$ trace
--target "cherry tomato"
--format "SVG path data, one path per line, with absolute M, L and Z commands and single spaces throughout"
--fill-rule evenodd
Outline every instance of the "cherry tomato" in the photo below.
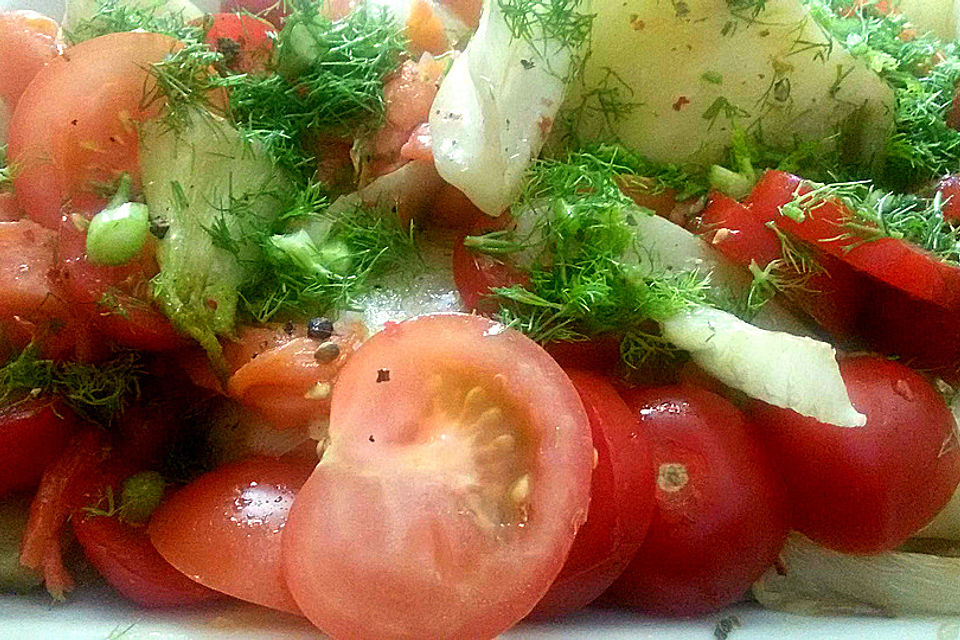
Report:
M 944 202 L 942 212 L 945 220 L 953 224 L 960 224 L 960 175 L 949 175 L 940 180 L 937 186 L 937 191 Z
M 771 262 L 783 257 L 782 244 L 774 231 L 765 225 L 765 221 L 758 218 L 746 207 L 735 200 L 720 193 L 711 193 L 708 205 L 702 214 L 701 223 L 707 241 L 731 260 L 746 267 L 752 262 L 763 268 Z
M 206 42 L 213 49 L 223 54 L 225 66 L 235 71 L 245 73 L 264 73 L 270 61 L 276 34 L 276 27 L 266 20 L 249 15 L 233 13 L 218 13 L 210 16 L 212 23 L 206 34 Z
M 81 507 L 88 491 L 101 480 L 100 466 L 108 450 L 100 433 L 94 429 L 88 429 L 75 437 L 61 455 L 45 469 L 36 494 L 30 508 L 30 513 L 22 542 L 20 561 L 23 566 L 40 572 L 49 593 L 56 599 L 62 599 L 65 592 L 73 588 L 74 580 L 63 564 L 63 553 L 61 538 L 62 529 L 75 509 Z
M 554 342 L 545 344 L 544 347 L 557 362 L 563 367 L 601 371 L 609 371 L 615 368 L 621 359 L 620 348 L 620 337 L 612 334 L 605 334 L 596 337 L 592 340 L 579 342 Z
M 17 221 L 22 217 L 22 213 L 19 208 L 16 202 L 15 195 L 11 192 L 0 192 L 0 222 L 8 222 Z
M 111 184 L 124 172 L 136 175 L 138 168 L 138 139 L 136 123 L 155 115 L 159 106 L 144 99 L 151 91 L 149 65 L 161 60 L 179 45 L 169 36 L 142 32 L 128 32 L 105 35 L 71 47 L 68 55 L 57 57 L 39 71 L 21 97 L 10 123 L 9 159 L 20 167 L 13 182 L 19 205 L 31 219 L 51 229 L 59 228 L 63 206 L 92 216 L 107 202 L 97 190 Z
M 154 243 L 148 242 L 141 254 L 124 266 L 98 266 L 88 261 L 86 253 L 86 232 L 78 229 L 71 219 L 61 223 L 57 256 L 59 267 L 55 274 L 55 285 L 62 298 L 90 317 L 102 335 L 122 347 L 151 352 L 168 351 L 184 345 L 186 341 L 173 327 L 168 318 L 151 303 L 150 280 L 158 271 L 154 256 Z
M 282 538 L 285 573 L 290 590 L 304 614 L 323 631 L 335 637 L 468 639 L 493 637 L 522 619 L 544 595 L 560 571 L 588 507 L 593 454 L 589 422 L 574 386 L 547 353 L 520 333 L 478 316 L 442 313 L 390 325 L 365 343 L 342 371 L 334 393 L 329 432 L 321 462 L 297 496 Z
M 4 339 L 9 342 L 8 348 L 21 349 L 32 341 L 44 357 L 59 359 L 71 356 L 80 360 L 97 360 L 102 354 L 103 345 L 97 345 L 96 334 L 83 314 L 79 314 L 56 295 L 48 277 L 55 265 L 56 234 L 28 219 L 15 222 L 0 222 L 0 324 L 3 328 Z
M 195 582 L 178 571 L 161 557 L 151 543 L 144 526 L 136 526 L 120 520 L 117 516 L 94 515 L 82 510 L 75 511 L 71 520 L 73 529 L 87 559 L 107 582 L 128 599 L 142 606 L 151 607 L 171 607 L 197 604 L 219 598 L 221 594 Z
M 641 429 L 651 441 L 657 488 L 655 518 L 638 553 L 608 594 L 613 601 L 655 615 L 695 615 L 714 611 L 736 601 L 775 560 L 788 533 L 784 490 L 743 414 L 721 396 L 690 386 L 626 390 L 624 400 L 639 418 Z
M 299 609 L 287 589 L 282 570 L 280 538 L 296 494 L 316 465 L 305 461 L 258 457 L 248 459 L 219 468 L 198 478 L 176 493 L 154 513 L 149 526 L 150 539 L 163 557 L 179 570 L 203 585 L 237 598 L 284 611 L 299 614 Z
M 57 39 L 58 25 L 51 19 L 32 11 L 0 12 L 0 60 L 5 61 L 0 70 L 0 99 L 8 110 L 13 111 L 28 84 L 44 65 L 59 54 L 61 47 Z
M 590 420 L 597 460 L 591 483 L 591 500 L 587 520 L 578 532 L 563 569 L 547 593 L 529 616 L 533 618 L 558 617 L 582 608 L 600 596 L 619 576 L 633 558 L 642 543 L 653 515 L 655 500 L 654 475 L 647 438 L 641 431 L 638 421 L 610 383 L 595 373 L 566 370 L 579 394 Z
M 36 399 L 0 408 L 0 451 L 4 451 L 0 471 L 0 497 L 15 490 L 30 488 L 38 482 L 47 466 L 60 456 L 68 444 L 76 428 L 76 419 L 70 410 L 48 399 Z
M 673 211 L 677 205 L 677 192 L 672 189 L 658 189 L 649 181 L 643 178 L 636 178 L 632 176 L 624 176 L 619 179 L 620 189 L 639 206 L 650 210 L 661 217 L 670 219 Z
M 794 527 L 821 545 L 844 552 L 875 553 L 893 549 L 930 521 L 951 497 L 960 480 L 960 450 L 957 446 L 955 421 L 941 396 L 924 378 L 901 364 L 872 355 L 842 359 L 839 367 L 853 405 L 868 417 L 866 427 L 843 428 L 821 423 L 788 410 L 757 403 L 752 410 L 767 449 L 785 478 L 788 489 Z
M 928 252 L 900 239 L 884 238 L 867 242 L 842 234 L 843 227 L 852 214 L 838 202 L 827 200 L 811 208 L 801 223 L 779 212 L 781 207 L 791 201 L 806 189 L 799 177 L 779 171 L 769 171 L 761 179 L 747 200 L 749 207 L 763 220 L 774 220 L 780 229 L 878 280 L 903 291 L 912 297 L 950 309 L 960 308 L 960 269 L 944 263 Z

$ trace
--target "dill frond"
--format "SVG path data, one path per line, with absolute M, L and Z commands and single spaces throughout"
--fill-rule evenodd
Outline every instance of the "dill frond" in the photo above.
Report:
M 539 55 L 546 60 L 550 60 L 550 54 L 558 44 L 569 54 L 571 63 L 569 73 L 566 80 L 577 76 L 581 72 L 589 52 L 589 46 L 595 13 L 588 11 L 590 6 L 587 0 L 495 0 L 513 38 L 527 41 Z
M 64 31 L 64 36 L 69 46 L 107 34 L 140 30 L 155 33 L 166 34 L 179 40 L 190 41 L 202 40 L 203 32 L 202 27 L 188 23 L 181 12 L 169 13 L 160 13 L 159 5 L 147 8 L 138 6 L 121 0 L 97 0 L 95 13 L 89 18 L 82 20 L 72 28 Z
M 106 362 L 94 364 L 71 362 L 59 363 L 39 357 L 33 348 L 28 347 L 0 368 L 0 402 L 16 401 L 26 396 L 52 395 L 60 398 L 81 417 L 90 421 L 106 425 L 110 424 L 131 399 L 139 396 L 140 381 L 146 372 L 141 356 L 132 352 L 121 352 Z
M 960 229 L 946 221 L 943 215 L 944 202 L 939 192 L 929 198 L 911 194 L 898 194 L 881 189 L 868 181 L 855 181 L 843 183 L 825 184 L 806 183 L 813 188 L 806 193 L 798 193 L 793 200 L 782 208 L 781 213 L 801 221 L 807 213 L 825 200 L 838 200 L 850 213 L 837 231 L 837 238 L 852 238 L 862 242 L 868 242 L 883 238 L 901 239 L 930 252 L 946 263 L 960 265 Z
M 709 280 L 699 273 L 650 273 L 638 267 L 642 238 L 638 237 L 635 216 L 645 215 L 620 189 L 617 178 L 654 165 L 615 146 L 606 145 L 572 154 L 562 160 L 540 160 L 531 171 L 519 203 L 514 208 L 514 215 L 531 221 L 531 231 L 502 232 L 471 238 L 467 243 L 479 250 L 522 258 L 530 284 L 499 288 L 494 291 L 502 307 L 499 319 L 541 342 L 579 341 L 603 334 L 634 335 L 651 322 L 668 318 L 690 305 L 706 302 Z M 687 184 L 689 177 L 679 167 L 659 168 L 660 188 L 673 188 Z M 634 365 L 642 362 L 639 338 L 626 352 Z

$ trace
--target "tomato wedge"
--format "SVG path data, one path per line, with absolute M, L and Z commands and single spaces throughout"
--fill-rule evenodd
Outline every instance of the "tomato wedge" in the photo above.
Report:
M 0 70 L 0 99 L 7 109 L 13 111 L 28 84 L 44 65 L 60 53 L 61 46 L 57 38 L 58 26 L 53 20 L 33 11 L 0 12 L 0 58 L 4 63 Z
M 810 192 L 800 177 L 780 171 L 769 171 L 761 179 L 745 203 L 763 220 L 774 220 L 779 228 L 865 273 L 918 299 L 952 310 L 960 309 L 960 269 L 942 262 L 932 254 L 901 239 L 886 238 L 865 242 L 855 237 L 845 237 L 844 225 L 853 215 L 840 203 L 833 200 L 826 200 L 811 208 L 800 222 L 780 213 L 780 208 L 793 200 L 797 193 Z
M 124 172 L 136 175 L 138 167 L 138 139 L 136 123 L 156 114 L 157 105 L 145 105 L 144 97 L 151 91 L 149 65 L 161 60 L 178 46 L 177 41 L 165 35 L 141 32 L 129 32 L 105 35 L 71 47 L 67 55 L 55 58 L 39 71 L 22 95 L 10 123 L 9 159 L 20 167 L 13 183 L 18 203 L 31 219 L 51 229 L 58 229 L 64 204 L 91 215 L 101 209 L 107 200 L 97 191 L 112 183 Z
M 281 534 L 296 494 L 314 468 L 315 464 L 302 460 L 285 460 L 257 457 L 221 467 L 198 478 L 176 493 L 153 514 L 149 528 L 150 540 L 166 561 L 201 584 L 240 599 L 283 611 L 299 614 L 299 610 L 285 584 L 281 563 Z
M 49 399 L 42 398 L 0 408 L 0 448 L 3 452 L 3 465 L 0 469 L 0 496 L 4 496 L 14 490 L 30 488 L 38 482 L 47 466 L 57 459 L 69 443 L 76 428 L 77 419 L 69 409 Z
M 588 417 L 570 380 L 544 350 L 518 332 L 479 316 L 441 313 L 391 325 L 365 343 L 343 369 L 334 391 L 329 434 L 321 462 L 296 498 L 282 537 L 284 569 L 290 591 L 305 615 L 329 636 L 349 638 L 491 638 L 516 623 L 532 609 L 558 575 L 588 509 L 593 453 Z

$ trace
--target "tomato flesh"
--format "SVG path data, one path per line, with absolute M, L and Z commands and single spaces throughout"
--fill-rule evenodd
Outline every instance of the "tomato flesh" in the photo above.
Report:
M 299 609 L 286 587 L 281 564 L 281 534 L 295 496 L 315 465 L 304 461 L 281 460 L 270 458 L 250 458 L 217 469 L 198 478 L 176 493 L 154 513 L 149 526 L 150 539 L 163 558 L 184 574 L 210 588 L 240 599 L 283 611 L 299 614 Z
M 296 498 L 282 539 L 287 585 L 304 614 L 322 630 L 335 637 L 420 638 L 490 638 L 508 628 L 527 615 L 558 575 L 588 506 L 593 453 L 588 420 L 575 388 L 549 355 L 523 335 L 479 316 L 445 314 L 422 317 L 387 327 L 359 349 L 341 373 L 335 388 L 328 436 L 321 462 Z
M 0 98 L 8 110 L 13 111 L 28 84 L 44 65 L 60 53 L 60 45 L 57 39 L 58 26 L 53 20 L 32 11 L 8 11 L 0 13 L 0 58 L 4 63 L 0 70 Z
M 643 541 L 652 518 L 655 502 L 654 476 L 649 446 L 638 421 L 610 383 L 598 374 L 574 370 L 566 370 L 580 396 L 590 420 L 597 460 L 591 483 L 591 500 L 587 520 L 578 532 L 563 569 L 547 593 L 530 614 L 531 618 L 541 619 L 562 616 L 582 608 L 596 599 L 617 579 L 633 558 Z
M 41 399 L 20 403 L 0 409 L 0 451 L 4 452 L 3 464 L 0 468 L 0 497 L 13 491 L 32 487 L 39 481 L 44 471 L 66 448 L 76 428 L 76 420 L 71 411 L 47 399 Z
M 657 487 L 655 516 L 640 550 L 608 594 L 613 601 L 655 615 L 682 616 L 703 614 L 725 607 L 740 598 L 777 557 L 788 531 L 784 489 L 742 413 L 724 398 L 695 387 L 681 386 L 649 389 L 633 389 L 623 393 L 625 401 L 639 418 L 641 428 L 651 440 Z
M 156 114 L 158 106 L 145 104 L 144 98 L 150 91 L 149 65 L 161 60 L 179 45 L 174 39 L 160 34 L 128 32 L 105 35 L 71 47 L 68 55 L 57 57 L 39 71 L 21 97 L 10 122 L 9 159 L 20 167 L 13 182 L 18 203 L 31 219 L 51 229 L 58 229 L 64 207 L 93 216 L 107 202 L 98 190 L 113 183 L 123 173 L 138 174 L 138 140 L 136 123 Z
M 767 449 L 781 471 L 787 484 L 794 527 L 820 544 L 839 551 L 854 553 L 875 553 L 893 549 L 930 521 L 947 502 L 960 481 L 960 450 L 956 445 L 955 420 L 940 395 L 925 379 L 902 364 L 874 356 L 861 356 L 841 360 L 840 369 L 854 407 L 868 417 L 866 427 L 844 428 L 823 424 L 785 409 L 756 403 L 752 411 Z

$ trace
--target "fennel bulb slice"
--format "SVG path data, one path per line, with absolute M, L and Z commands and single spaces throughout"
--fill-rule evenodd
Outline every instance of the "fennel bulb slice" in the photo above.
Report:
M 430 121 L 434 159 L 440 176 L 466 194 L 471 201 L 489 215 L 498 216 L 514 201 L 521 188 L 524 174 L 531 161 L 538 156 L 566 92 L 567 81 L 581 61 L 588 33 L 578 33 L 578 42 L 560 37 L 554 30 L 565 33 L 568 25 L 583 24 L 589 29 L 591 0 L 577 0 L 565 6 L 563 17 L 547 19 L 552 7 L 550 0 L 536 0 L 521 8 L 509 0 L 486 0 L 478 29 L 462 54 L 458 56 L 441 85 L 431 110 Z M 558 18 L 564 25 L 553 24 Z
M 745 393 L 751 397 L 816 419 L 823 422 L 844 427 L 864 426 L 867 418 L 853 407 L 839 371 L 835 351 L 831 345 L 811 338 L 757 328 L 729 313 L 708 307 L 696 307 L 662 322 L 663 336 L 678 347 L 689 352 L 695 362 L 724 383 Z
M 888 615 L 960 615 L 960 559 L 915 553 L 893 552 L 872 556 L 854 556 L 823 549 L 800 534 L 791 534 L 781 554 L 781 560 L 786 570 L 782 575 L 772 568 L 754 584 L 753 594 L 763 607 L 804 615 L 867 614 Z

